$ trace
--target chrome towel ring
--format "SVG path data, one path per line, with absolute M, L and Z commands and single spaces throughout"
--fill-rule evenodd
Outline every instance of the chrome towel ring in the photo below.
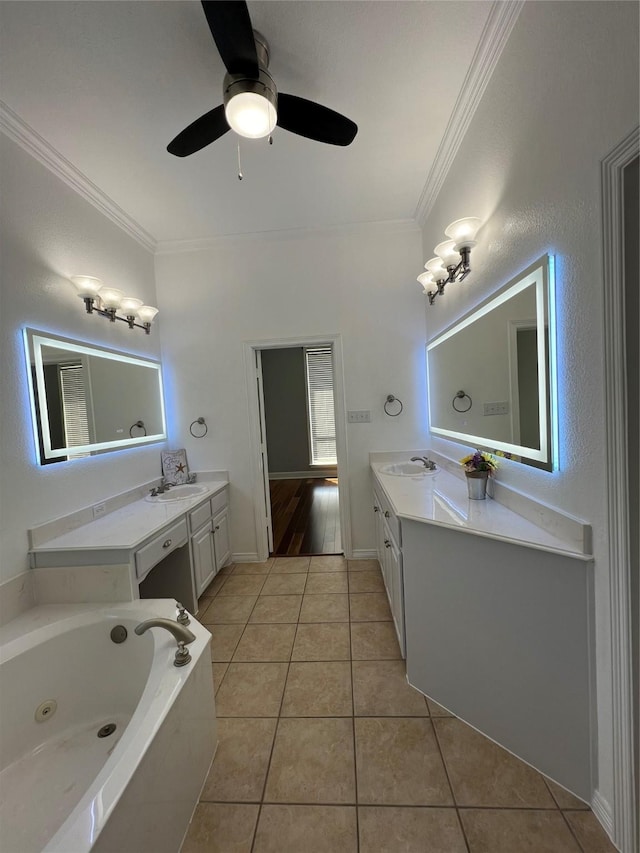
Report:
M 401 400 L 390 393 L 386 398 L 384 405 L 384 410 L 387 415 L 391 417 L 397 417 L 402 413 L 403 409 L 403 405 Z M 399 404 L 399 410 L 396 412 L 391 412 L 388 410 L 388 406 L 394 403 Z
M 143 421 L 139 420 L 132 424 L 129 430 L 130 437 L 134 437 L 133 432 L 134 428 L 143 429 L 143 435 L 145 436 L 147 435 L 147 431 Z
M 208 427 L 206 424 L 204 417 L 199 417 L 191 423 L 189 429 L 192 436 L 196 438 L 202 438 L 207 435 L 208 431 Z M 204 431 L 198 433 L 194 432 L 193 427 L 197 424 L 204 427 Z
M 457 412 L 462 413 L 469 411 L 472 407 L 472 401 L 471 397 L 462 390 L 459 390 L 456 394 L 452 401 L 452 405 L 453 409 Z M 466 398 L 468 401 L 468 405 L 464 408 L 459 408 L 456 404 L 456 400 L 463 400 Z

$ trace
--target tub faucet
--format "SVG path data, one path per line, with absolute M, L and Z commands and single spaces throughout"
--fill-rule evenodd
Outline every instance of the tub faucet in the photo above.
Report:
M 194 641 L 196 637 L 188 628 L 169 619 L 161 617 L 140 622 L 134 629 L 137 635 L 142 635 L 149 629 L 155 627 L 162 627 L 171 633 L 176 640 L 178 645 L 174 660 L 174 665 L 179 667 L 188 664 L 192 659 L 185 645 Z
M 409 461 L 418 461 L 422 462 L 426 469 L 431 470 L 436 470 L 436 463 L 431 460 L 426 456 L 421 457 L 415 456 Z

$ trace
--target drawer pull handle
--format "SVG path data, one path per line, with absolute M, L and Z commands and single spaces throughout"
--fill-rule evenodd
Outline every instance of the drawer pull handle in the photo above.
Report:
M 376 512 L 379 512 L 379 507 L 374 505 L 373 509 L 375 513 Z
M 385 518 L 389 518 L 390 516 L 390 515 L 389 511 L 385 511 L 384 514 Z
M 172 542 L 172 539 L 168 539 L 162 544 L 163 549 L 165 549 L 171 546 Z
M 220 529 L 220 525 L 216 525 L 215 528 L 216 531 Z
M 386 540 L 384 540 L 385 547 L 389 548 L 390 546 L 390 542 L 387 538 Z

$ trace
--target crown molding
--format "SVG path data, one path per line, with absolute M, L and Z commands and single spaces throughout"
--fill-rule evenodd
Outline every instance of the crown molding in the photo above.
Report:
M 525 0 L 496 0 L 493 4 L 472 60 L 418 202 L 415 214 L 416 221 L 423 226 L 435 202 L 489 81 L 524 4 Z
M 0 101 L 0 129 L 23 149 L 32 156 L 146 249 L 153 253 L 156 247 L 156 239 L 150 234 L 69 161 L 64 157 L 12 110 L 4 102 Z
M 204 251 L 234 242 L 261 241 L 276 242 L 280 240 L 286 240 L 305 239 L 311 236 L 330 233 L 347 234 L 364 233 L 372 231 L 420 233 L 420 228 L 414 219 L 401 219 L 366 222 L 350 223 L 313 228 L 301 228 L 239 233 L 192 239 L 159 241 L 156 245 L 155 254 L 159 255 L 176 254 L 190 252 Z

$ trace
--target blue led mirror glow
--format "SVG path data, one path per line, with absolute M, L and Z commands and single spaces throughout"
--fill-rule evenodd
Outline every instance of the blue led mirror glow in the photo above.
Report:
M 427 344 L 428 403 L 430 431 L 435 435 L 491 451 L 499 451 L 518 461 L 547 470 L 557 470 L 557 400 L 556 379 L 554 261 L 553 256 L 545 255 L 509 283 L 499 292 Z
M 26 328 L 24 335 L 34 437 L 40 464 L 63 461 L 113 450 L 166 440 L 166 425 L 161 366 L 159 362 Z

